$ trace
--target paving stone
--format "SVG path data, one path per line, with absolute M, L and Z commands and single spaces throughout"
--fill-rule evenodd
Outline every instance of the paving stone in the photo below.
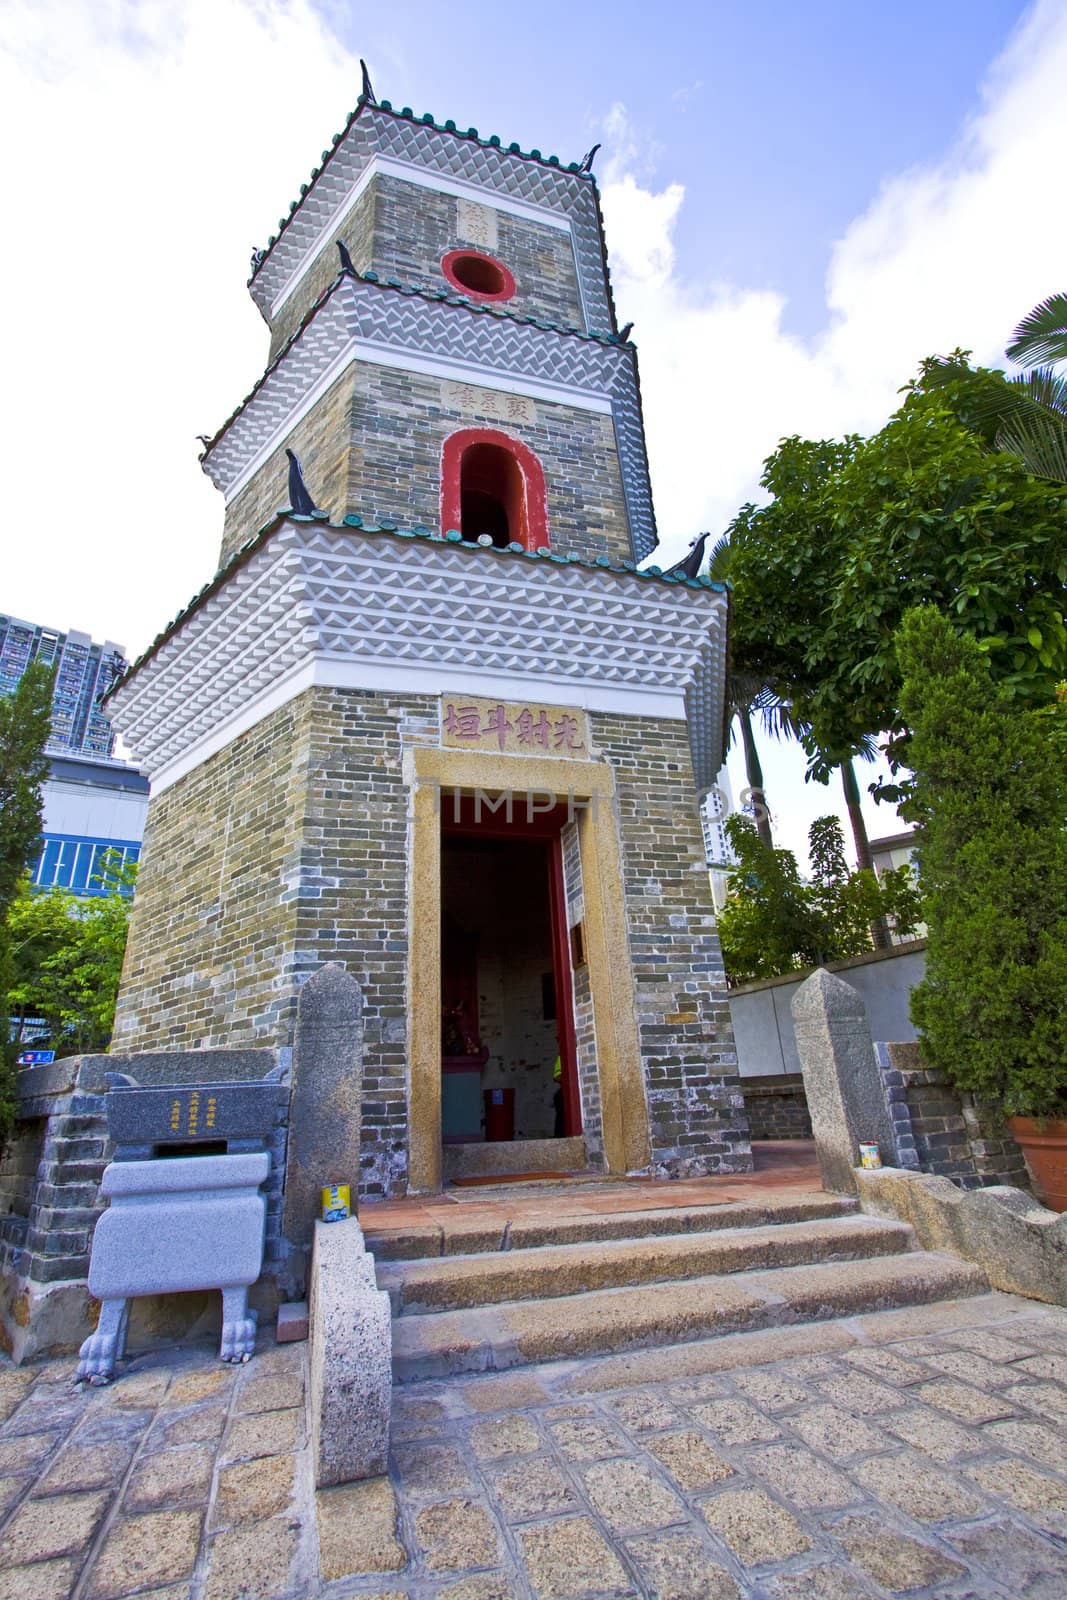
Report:
M 80 1494 L 58 1495 L 24 1501 L 8 1522 L 3 1537 L 5 1560 L 14 1565 L 25 1564 L 82 1550 L 92 1536 L 111 1497 L 106 1491 Z
M 561 1453 L 571 1460 L 590 1460 L 625 1454 L 628 1448 L 625 1438 L 616 1430 L 610 1429 L 595 1421 L 584 1420 L 562 1421 L 550 1427 L 550 1431 Z
M 502 1573 L 493 1573 L 473 1576 L 439 1589 L 437 1593 L 437 1600 L 519 1600 L 519 1591 L 510 1579 Z M 359 1600 L 367 1600 L 362 1595 Z
M 139 1512 L 174 1504 L 207 1504 L 215 1456 L 210 1447 L 193 1446 L 148 1456 L 139 1461 L 127 1487 L 123 1502 L 124 1512 Z
M 512 1415 L 475 1424 L 469 1431 L 468 1440 L 476 1458 L 481 1461 L 493 1460 L 507 1456 L 532 1453 L 541 1449 L 543 1444 L 540 1434 L 534 1422 L 523 1415 Z
M 1045 1379 L 1067 1385 L 1067 1353 L 1055 1352 L 1048 1352 L 1038 1355 L 1029 1357 L 1018 1363 L 1014 1370 L 1018 1374 L 1025 1372 L 1028 1376 Z
M 725 1443 L 732 1444 L 767 1441 L 781 1437 L 781 1430 L 769 1419 L 744 1400 L 722 1399 L 694 1406 L 690 1413 L 693 1420 L 713 1432 Z
M 994 1390 L 1013 1381 L 1017 1376 L 1015 1367 L 1007 1364 L 991 1361 L 979 1353 L 972 1350 L 933 1351 L 924 1358 L 926 1364 L 936 1371 L 957 1379 L 971 1386 L 978 1386 Z
M 654 1395 L 641 1395 L 614 1396 L 607 1403 L 610 1410 L 631 1431 L 640 1433 L 670 1427 L 681 1421 L 676 1409 Z
M 585 1469 L 582 1476 L 588 1498 L 593 1507 L 614 1531 L 621 1532 L 660 1528 L 685 1520 L 688 1514 L 681 1500 L 661 1483 L 649 1468 L 639 1462 L 624 1458 L 599 1462 Z
M 396 1446 L 394 1453 L 395 1464 L 401 1480 L 401 1487 L 405 1493 L 440 1496 L 443 1492 L 471 1493 L 474 1489 L 469 1472 L 458 1450 L 454 1447 L 424 1442 L 410 1442 Z
M 112 1384 L 102 1390 L 94 1390 L 92 1395 L 103 1395 L 103 1403 L 121 1409 L 144 1407 L 153 1408 L 161 1405 L 167 1393 L 172 1375 L 167 1371 L 128 1372 L 118 1377 Z
M 968 1329 L 946 1335 L 946 1343 L 977 1353 L 992 1361 L 1007 1362 L 1017 1362 L 1026 1355 L 1028 1347 L 996 1331 L 980 1329 Z
M 1049 1419 L 1067 1422 L 1067 1389 L 1056 1383 L 1029 1382 L 1021 1384 L 1011 1384 L 1003 1390 L 1004 1397 L 1021 1410 L 1026 1409 Z
M 407 1556 L 398 1538 L 398 1514 L 394 1491 L 387 1477 L 381 1477 L 316 1492 L 315 1498 L 322 1576 L 327 1582 L 353 1574 L 396 1572 L 407 1566 Z
M 1021 1600 L 1062 1600 L 1067 1586 L 1067 1554 L 1015 1523 L 995 1522 L 949 1534 L 948 1540 L 960 1554 L 1002 1584 L 1009 1593 Z
M 917 1398 L 965 1422 L 981 1423 L 1014 1415 L 1016 1409 L 998 1395 L 991 1395 L 964 1383 L 943 1379 L 917 1386 L 914 1392 Z
M 741 1369 L 735 1372 L 733 1379 L 735 1386 L 757 1405 L 774 1412 L 804 1402 L 809 1399 L 809 1392 L 799 1387 L 772 1369 L 756 1369 L 748 1371 Z
M 542 1420 L 550 1422 L 584 1418 L 594 1418 L 596 1414 L 595 1409 L 591 1404 L 574 1402 L 549 1406 L 541 1410 L 539 1414 Z
M 238 1416 L 230 1422 L 220 1454 L 222 1461 L 235 1461 L 295 1451 L 302 1443 L 304 1430 L 304 1413 L 302 1408 L 290 1408 Z
M 459 1390 L 459 1396 L 467 1407 L 476 1412 L 498 1411 L 542 1404 L 549 1400 L 548 1392 L 533 1376 L 525 1373 L 515 1373 L 489 1377 L 462 1385 Z
M 570 1600 L 587 1592 L 628 1594 L 631 1590 L 630 1580 L 620 1562 L 589 1519 L 578 1516 L 520 1528 L 517 1535 L 522 1551 L 527 1576 L 537 1600 Z
M 0 1517 L 4 1516 L 11 1507 L 21 1498 L 25 1495 L 30 1480 L 20 1477 L 6 1477 L 0 1479 Z
M 830 1321 L 737 1334 L 721 1334 L 715 1337 L 602 1359 L 566 1378 L 561 1386 L 572 1392 L 585 1393 L 630 1387 L 642 1384 L 671 1384 L 688 1377 L 756 1366 L 816 1352 L 849 1348 L 855 1341 L 855 1336 L 839 1322 Z
M 123 1518 L 114 1523 L 91 1570 L 86 1595 L 88 1600 L 110 1600 L 137 1588 L 170 1583 L 191 1574 L 197 1556 L 203 1511 L 169 1511 Z
M 34 1384 L 36 1374 L 32 1371 L 17 1371 L 9 1369 L 0 1373 L 0 1421 L 6 1419 L 22 1402 Z
M 850 1516 L 833 1526 L 832 1531 L 856 1565 L 891 1593 L 902 1593 L 939 1582 L 948 1582 L 963 1576 L 966 1569 L 937 1549 L 896 1531 L 883 1520 L 862 1516 Z
M 2 1571 L 4 1600 L 68 1600 L 78 1571 L 78 1564 L 70 1560 L 52 1560 L 35 1563 L 31 1566 L 7 1567 Z
M 1067 1442 L 1062 1435 L 1041 1424 L 1027 1420 L 996 1422 L 984 1431 L 988 1442 L 1032 1460 L 1043 1463 L 1060 1472 L 1067 1472 Z
M 458 1498 L 441 1502 L 418 1511 L 414 1519 L 415 1535 L 422 1550 L 425 1567 L 432 1572 L 496 1566 L 500 1557 L 495 1526 L 484 1506 L 468 1498 Z
M 286 1373 L 268 1374 L 247 1377 L 238 1387 L 234 1399 L 234 1409 L 239 1413 L 263 1412 L 290 1408 L 302 1405 L 304 1400 L 304 1384 L 301 1374 Z
M 839 1564 L 819 1563 L 802 1570 L 777 1577 L 768 1584 L 768 1593 L 776 1600 L 870 1600 L 873 1591 L 851 1571 Z
M 391 1438 L 397 1440 L 436 1435 L 447 1418 L 446 1408 L 437 1400 L 399 1400 L 394 1397 L 390 1428 Z
M 968 1476 L 989 1493 L 1000 1497 L 1027 1514 L 1033 1521 L 1055 1533 L 1067 1531 L 1067 1485 L 1015 1459 L 1006 1459 L 967 1468 Z
M 658 1434 L 644 1441 L 645 1448 L 666 1470 L 677 1485 L 684 1490 L 708 1489 L 734 1473 L 734 1467 L 714 1450 L 703 1436 L 692 1429 Z
M 856 1477 L 874 1499 L 888 1501 L 919 1522 L 929 1523 L 978 1517 L 990 1509 L 979 1496 L 910 1452 L 879 1456 L 861 1463 L 854 1469 Z
M 168 1409 L 182 1407 L 229 1391 L 235 1381 L 235 1371 L 233 1365 L 220 1363 L 216 1366 L 177 1374 L 172 1381 L 166 1396 Z
M 227 1409 L 224 1405 L 205 1404 L 171 1417 L 161 1414 L 153 1428 L 149 1447 L 157 1449 L 168 1448 L 193 1443 L 217 1440 L 222 1434 L 227 1419 Z
M 287 1518 L 274 1518 L 254 1525 L 248 1524 L 215 1535 L 209 1548 L 207 1577 L 203 1600 L 277 1600 L 289 1590 L 288 1576 L 297 1554 L 299 1539 L 299 1527 Z
M 786 1499 L 801 1508 L 826 1509 L 845 1507 L 860 1498 L 859 1493 L 846 1477 L 808 1451 L 798 1447 L 783 1444 L 749 1452 L 745 1459 L 746 1470 L 764 1479 Z
M 811 1354 L 779 1363 L 778 1369 L 787 1380 L 805 1386 L 809 1385 L 812 1381 L 839 1371 L 837 1355 L 825 1355 Z M 842 1348 L 839 1353 L 843 1358 L 848 1352 Z M 824 1326 L 816 1324 L 815 1327 Z
M 793 1516 L 758 1487 L 724 1491 L 698 1506 L 701 1516 L 746 1566 L 772 1561 L 780 1561 L 802 1553 L 811 1548 L 812 1540 Z
M 46 1474 L 36 1485 L 35 1493 L 39 1495 L 65 1491 L 74 1491 L 115 1487 L 120 1483 L 129 1465 L 134 1449 L 133 1441 L 119 1440 L 108 1444 L 84 1445 L 76 1434 L 49 1468 Z
M 886 1436 L 839 1408 L 829 1404 L 811 1405 L 807 1410 L 790 1418 L 790 1424 L 812 1448 L 837 1460 L 846 1460 L 855 1455 L 886 1448 Z
M 658 1600 L 735 1600 L 739 1593 L 736 1583 L 727 1571 L 713 1561 L 698 1539 L 688 1533 L 674 1533 L 629 1540 L 626 1546 L 627 1553 L 643 1577 L 648 1594 Z
M 0 1442 L 0 1475 L 4 1476 L 37 1473 L 48 1455 L 64 1435 L 56 1430 L 47 1432 L 23 1434 Z
M 856 1348 L 842 1353 L 840 1360 L 888 1382 L 902 1387 L 931 1377 L 930 1370 L 922 1363 L 907 1359 L 890 1350 L 882 1348 Z
M 29 1398 L 13 1412 L 3 1424 L 3 1436 L 8 1439 L 50 1431 L 64 1435 L 84 1414 L 87 1402 L 83 1395 L 69 1397 L 61 1391 L 57 1397 L 48 1386 L 41 1391 L 43 1398 L 39 1398 L 37 1390 L 30 1393 Z
M 497 1471 L 492 1478 L 492 1486 L 507 1518 L 511 1523 L 573 1512 L 581 1508 L 578 1498 L 554 1461 L 547 1458 L 525 1459 L 521 1464 Z
M 843 1408 L 852 1414 L 861 1416 L 874 1415 L 903 1407 L 907 1398 L 868 1374 L 850 1372 L 819 1380 L 816 1385 L 817 1390 L 830 1402 Z
M 262 1458 L 225 1467 L 219 1473 L 212 1519 L 215 1527 L 268 1518 L 285 1509 L 293 1493 L 296 1459 L 293 1454 Z
M 888 1432 L 898 1437 L 937 1461 L 950 1461 L 962 1456 L 981 1453 L 987 1446 L 979 1433 L 968 1431 L 939 1412 L 926 1408 L 915 1408 L 893 1414 L 885 1419 L 884 1425 Z

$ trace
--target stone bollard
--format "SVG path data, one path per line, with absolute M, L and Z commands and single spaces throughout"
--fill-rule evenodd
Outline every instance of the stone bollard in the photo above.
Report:
M 796 1042 L 824 1185 L 832 1192 L 856 1194 L 860 1142 L 877 1142 L 884 1164 L 894 1164 L 896 1155 L 893 1130 L 863 1000 L 853 987 L 821 967 L 798 990 L 791 1005 Z
M 358 1220 L 315 1224 L 313 1257 L 310 1275 L 310 1352 L 309 1405 L 316 1487 L 322 1488 L 384 1474 L 387 1468 L 392 1387 L 391 1352 L 391 1309 L 388 1295 L 376 1288 L 373 1257 L 367 1253 Z
M 355 1202 L 360 1169 L 363 1028 L 361 987 L 340 962 L 328 963 L 312 976 L 299 991 L 294 1045 L 282 1233 L 289 1245 L 293 1288 L 298 1299 L 304 1295 L 314 1226 L 320 1213 L 321 1187 L 333 1183 L 349 1183 Z

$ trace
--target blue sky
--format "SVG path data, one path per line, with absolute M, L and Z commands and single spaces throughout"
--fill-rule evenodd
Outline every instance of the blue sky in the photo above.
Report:
M 1067 6 L 1063 0 L 904 0 L 900 3 L 567 4 L 478 8 L 411 0 L 402 7 L 335 5 L 312 0 L 5 0 L 0 56 L 0 147 L 10 246 L 0 257 L 0 285 L 9 308 L 0 422 L 6 457 L 3 610 L 120 641 L 136 654 L 215 570 L 223 505 L 198 468 L 196 434 L 213 432 L 263 371 L 268 335 L 245 290 L 250 247 L 265 241 L 359 95 L 359 54 L 369 59 L 379 95 L 573 160 L 602 139 L 598 166 L 619 315 L 635 325 L 663 560 L 675 558 L 698 529 L 721 531 L 757 486 L 762 461 L 785 433 L 823 436 L 878 428 L 922 356 L 962 345 L 995 362 L 1017 318 L 1064 282 L 1067 209 L 1058 203 L 1067 137 Z M 771 749 L 765 765 L 780 837 L 797 848 L 830 796 L 804 787 L 797 751 Z M 883 810 L 870 818 L 875 833 L 896 827 Z

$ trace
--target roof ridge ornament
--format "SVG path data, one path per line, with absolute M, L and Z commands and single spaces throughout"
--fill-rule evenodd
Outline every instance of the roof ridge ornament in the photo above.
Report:
M 360 65 L 362 77 L 362 85 L 360 98 L 364 101 L 373 105 L 378 104 L 372 85 L 366 62 L 360 57 Z
M 593 162 L 597 154 L 602 147 L 600 143 L 596 143 L 585 155 L 579 165 L 578 169 L 580 173 L 592 173 Z
M 288 486 L 290 509 L 295 515 L 306 516 L 322 516 L 326 514 L 317 507 L 305 484 L 300 460 L 288 446 L 285 451 L 289 461 Z
M 663 575 L 667 577 L 678 576 L 694 579 L 698 577 L 703 560 L 706 543 L 710 536 L 710 532 L 703 532 L 690 543 L 689 553 L 674 565 L 667 569 Z
M 341 271 L 354 277 L 358 276 L 349 252 L 345 243 L 340 238 L 336 242 L 340 257 Z

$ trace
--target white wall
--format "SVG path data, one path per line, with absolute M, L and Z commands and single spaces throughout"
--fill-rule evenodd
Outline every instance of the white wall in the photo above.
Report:
M 805 972 L 745 986 L 730 993 L 729 999 L 741 1077 L 753 1077 L 800 1073 L 800 1067 L 793 1031 L 790 1006 L 795 993 L 810 973 Z M 907 1042 L 917 1037 L 908 1010 L 910 992 L 926 970 L 923 941 L 914 941 L 889 950 L 830 965 L 830 969 L 856 989 L 864 1000 L 874 1040 Z

